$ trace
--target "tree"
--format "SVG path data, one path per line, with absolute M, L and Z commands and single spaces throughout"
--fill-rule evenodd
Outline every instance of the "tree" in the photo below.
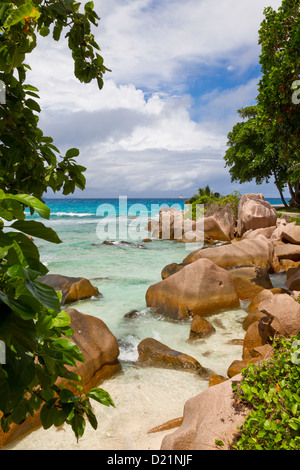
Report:
M 48 188 L 68 194 L 85 187 L 84 168 L 76 163 L 77 149 L 71 149 L 62 157 L 50 137 L 45 136 L 38 126 L 40 107 L 36 100 L 38 96 L 36 88 L 26 83 L 26 55 L 36 47 L 37 37 L 52 34 L 54 40 L 58 41 L 63 30 L 74 61 L 74 74 L 81 81 L 87 83 L 95 78 L 101 90 L 103 83 L 103 75 L 107 70 L 99 53 L 99 48 L 91 32 L 91 25 L 97 25 L 98 17 L 94 10 L 93 2 L 87 2 L 82 12 L 80 3 L 70 0 L 16 0 L 2 3 L 0 7 L 0 79 L 6 90 L 6 99 L 0 106 L 0 326 L 0 341 L 5 344 L 6 360 L 0 366 L 0 399 L 1 429 L 7 433 L 12 423 L 20 423 L 40 408 L 42 424 L 45 428 L 66 422 L 71 425 L 77 438 L 83 434 L 87 417 L 93 427 L 97 428 L 97 422 L 90 405 L 89 398 L 95 399 L 107 406 L 113 405 L 113 401 L 107 392 L 97 387 L 86 394 L 81 393 L 80 377 L 68 371 L 66 367 L 84 359 L 78 347 L 69 340 L 72 334 L 69 315 L 61 309 L 60 295 L 54 289 L 39 282 L 38 278 L 48 272 L 47 268 L 41 263 L 37 246 L 27 235 L 54 243 L 62 242 L 56 233 L 39 221 L 26 219 L 25 208 L 48 220 L 51 213 L 42 198 Z M 60 378 L 67 379 L 75 388 L 75 393 L 56 382 Z
M 276 11 L 269 7 L 264 10 L 265 18 L 262 22 L 259 32 L 259 43 L 261 47 L 260 63 L 262 73 L 258 88 L 257 105 L 253 107 L 245 108 L 239 111 L 240 116 L 248 121 L 238 123 L 228 135 L 228 149 L 225 156 L 226 165 L 231 167 L 230 172 L 234 180 L 243 182 L 255 179 L 258 184 L 273 176 L 284 204 L 283 189 L 287 184 L 291 195 L 291 204 L 300 206 L 299 164 L 299 137 L 300 107 L 295 98 L 300 66 L 300 43 L 299 0 L 283 0 L 280 8 Z
M 226 164 L 230 169 L 231 180 L 242 183 L 250 181 L 254 179 L 257 185 L 263 182 L 269 182 L 270 178 L 273 176 L 283 204 L 287 207 L 288 205 L 284 197 L 283 192 L 288 176 L 288 168 L 287 164 L 280 161 L 278 157 L 279 153 L 279 149 L 267 141 L 266 136 L 267 131 L 259 117 L 259 110 L 258 105 L 237 110 L 243 121 L 237 123 L 228 135 L 228 148 L 224 157 Z
M 291 195 L 293 204 L 300 206 L 300 195 L 299 174 L 296 170 L 295 166 L 299 160 L 300 132 L 299 128 L 300 116 L 300 107 L 294 99 L 294 90 L 299 78 L 300 64 L 300 33 L 299 0 L 283 0 L 277 12 L 269 7 L 264 10 L 265 18 L 262 23 L 259 32 L 259 43 L 261 47 L 260 61 L 262 74 L 259 84 L 257 101 L 261 111 L 261 119 L 269 129 L 267 133 L 268 142 L 276 145 L 280 151 L 279 158 L 283 165 L 288 164 L 290 171 L 287 182 Z

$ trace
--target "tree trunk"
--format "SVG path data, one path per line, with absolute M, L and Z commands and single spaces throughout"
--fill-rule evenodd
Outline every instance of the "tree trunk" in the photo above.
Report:
M 294 189 L 290 183 L 288 181 L 288 185 L 291 196 L 291 200 L 290 205 L 291 206 L 295 207 L 300 208 L 300 183 L 297 183 L 295 186 L 295 191 Z
M 288 205 L 284 198 L 282 188 L 279 184 L 276 173 L 277 172 L 273 171 L 274 178 L 275 180 L 275 184 L 280 194 L 281 199 L 283 204 L 287 209 L 288 207 Z

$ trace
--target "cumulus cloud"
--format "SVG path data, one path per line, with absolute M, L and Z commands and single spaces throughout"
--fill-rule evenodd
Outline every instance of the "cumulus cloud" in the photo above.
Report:
M 112 73 L 106 73 L 104 89 L 99 91 L 94 83 L 83 85 L 73 77 L 73 64 L 65 40 L 57 43 L 43 37 L 30 58 L 31 71 L 27 80 L 40 89 L 42 113 L 40 123 L 43 130 L 54 138 L 56 143 L 63 151 L 70 147 L 80 147 L 79 162 L 87 167 L 87 191 L 82 195 L 103 197 L 123 194 L 139 196 L 177 196 L 179 192 L 191 193 L 199 187 L 208 184 L 218 191 L 233 189 L 223 158 L 226 148 L 227 134 L 238 118 L 236 111 L 241 107 L 253 104 L 257 93 L 259 52 L 257 42 L 259 25 L 263 17 L 264 0 L 241 1 L 233 0 L 222 2 L 215 0 L 163 0 L 159 2 L 152 0 L 95 0 L 95 8 L 101 17 L 99 27 L 94 32 L 103 54 L 106 66 L 112 69 Z M 277 8 L 281 1 L 269 0 L 272 7 Z

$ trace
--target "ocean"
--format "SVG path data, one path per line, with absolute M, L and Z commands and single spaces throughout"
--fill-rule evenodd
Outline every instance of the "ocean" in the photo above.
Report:
M 65 450 L 84 449 L 107 450 L 158 450 L 163 436 L 173 431 L 148 434 L 150 429 L 182 415 L 185 401 L 208 387 L 208 380 L 192 372 L 143 367 L 137 364 L 137 346 L 142 339 L 152 337 L 179 351 L 190 355 L 199 361 L 201 365 L 215 373 L 226 377 L 228 368 L 233 361 L 241 358 L 242 345 L 232 344 L 232 340 L 243 339 L 245 333 L 242 327 L 246 304 L 241 304 L 240 308 L 216 314 L 209 318 L 216 331 L 212 336 L 192 343 L 188 342 L 190 323 L 169 321 L 152 313 L 145 304 L 145 296 L 148 286 L 161 281 L 161 270 L 169 263 L 182 261 L 187 255 L 186 244 L 163 240 L 154 240 L 148 244 L 141 241 L 149 235 L 145 228 L 149 216 L 156 219 L 161 205 L 184 208 L 184 199 L 76 199 L 64 198 L 45 200 L 51 211 L 50 220 L 44 221 L 45 225 L 52 227 L 58 234 L 63 243 L 57 245 L 36 239 L 42 262 L 47 266 L 49 273 L 88 278 L 98 289 L 103 296 L 77 302 L 71 306 L 83 313 L 92 315 L 103 320 L 119 342 L 122 372 L 100 385 L 113 397 L 117 408 L 109 408 L 96 404 L 95 411 L 100 425 L 96 432 L 88 425 L 84 436 L 77 442 L 72 432 L 66 424 L 59 432 L 53 427 L 48 430 L 38 429 L 10 447 L 14 449 Z M 103 244 L 104 239 L 116 240 L 121 227 L 122 240 L 130 244 Z M 133 309 L 139 312 L 135 318 L 124 318 L 125 314 Z M 271 199 L 271 204 L 280 204 L 280 199 Z

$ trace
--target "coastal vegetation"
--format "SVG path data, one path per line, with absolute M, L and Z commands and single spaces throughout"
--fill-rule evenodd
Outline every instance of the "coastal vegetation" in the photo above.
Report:
M 51 33 L 56 42 L 64 33 L 74 61 L 74 74 L 79 81 L 87 83 L 95 78 L 101 90 L 103 83 L 103 74 L 107 70 L 99 53 L 99 48 L 91 32 L 91 25 L 96 25 L 99 19 L 94 9 L 93 2 L 88 2 L 82 10 L 80 3 L 71 0 L 57 1 L 29 0 L 25 2 L 15 0 L 0 3 L 0 80 L 5 89 L 5 99 L 0 102 L 0 129 L 1 133 L 0 150 L 0 309 L 0 341 L 5 347 L 5 361 L 0 366 L 0 410 L 2 431 L 8 432 L 13 423 L 20 424 L 39 409 L 43 427 L 58 426 L 66 422 L 71 426 L 77 438 L 83 434 L 87 419 L 95 429 L 98 425 L 88 399 L 94 399 L 107 406 L 113 405 L 113 401 L 105 391 L 98 387 L 82 394 L 81 377 L 67 369 L 85 360 L 81 351 L 70 339 L 73 331 L 70 327 L 70 317 L 61 307 L 61 295 L 52 287 L 39 282 L 39 278 L 47 273 L 47 268 L 41 263 L 38 249 L 32 237 L 58 244 L 62 241 L 52 229 L 35 220 L 26 220 L 25 209 L 48 220 L 51 212 L 42 199 L 48 188 L 55 192 L 61 190 L 65 195 L 73 193 L 76 188 L 85 189 L 84 168 L 76 163 L 79 150 L 72 148 L 62 156 L 50 137 L 44 135 L 38 126 L 40 107 L 38 103 L 38 89 L 26 82 L 26 72 L 30 68 L 26 63 L 26 58 L 36 47 L 39 36 L 47 36 Z M 64 385 L 58 385 L 58 379 L 64 379 Z M 72 384 L 74 391 L 68 390 L 68 384 Z
M 252 409 L 231 445 L 234 450 L 300 450 L 300 420 L 299 416 L 300 402 L 299 348 L 300 344 L 300 334 L 289 338 L 277 338 L 273 344 L 275 357 L 259 366 L 252 364 L 242 371 L 243 378 L 240 383 L 233 382 L 233 389 L 235 393 L 237 406 L 242 402 Z
M 223 196 L 217 192 L 213 192 L 210 188 L 208 184 L 206 187 L 198 189 L 198 193 L 193 195 L 192 197 L 185 201 L 185 204 L 190 206 L 186 216 L 196 220 L 198 213 L 196 213 L 196 207 L 203 204 L 205 216 L 210 213 L 214 213 L 219 211 L 226 207 L 232 210 L 234 217 L 236 217 L 238 212 L 238 205 L 241 195 L 237 190 L 227 195 Z

